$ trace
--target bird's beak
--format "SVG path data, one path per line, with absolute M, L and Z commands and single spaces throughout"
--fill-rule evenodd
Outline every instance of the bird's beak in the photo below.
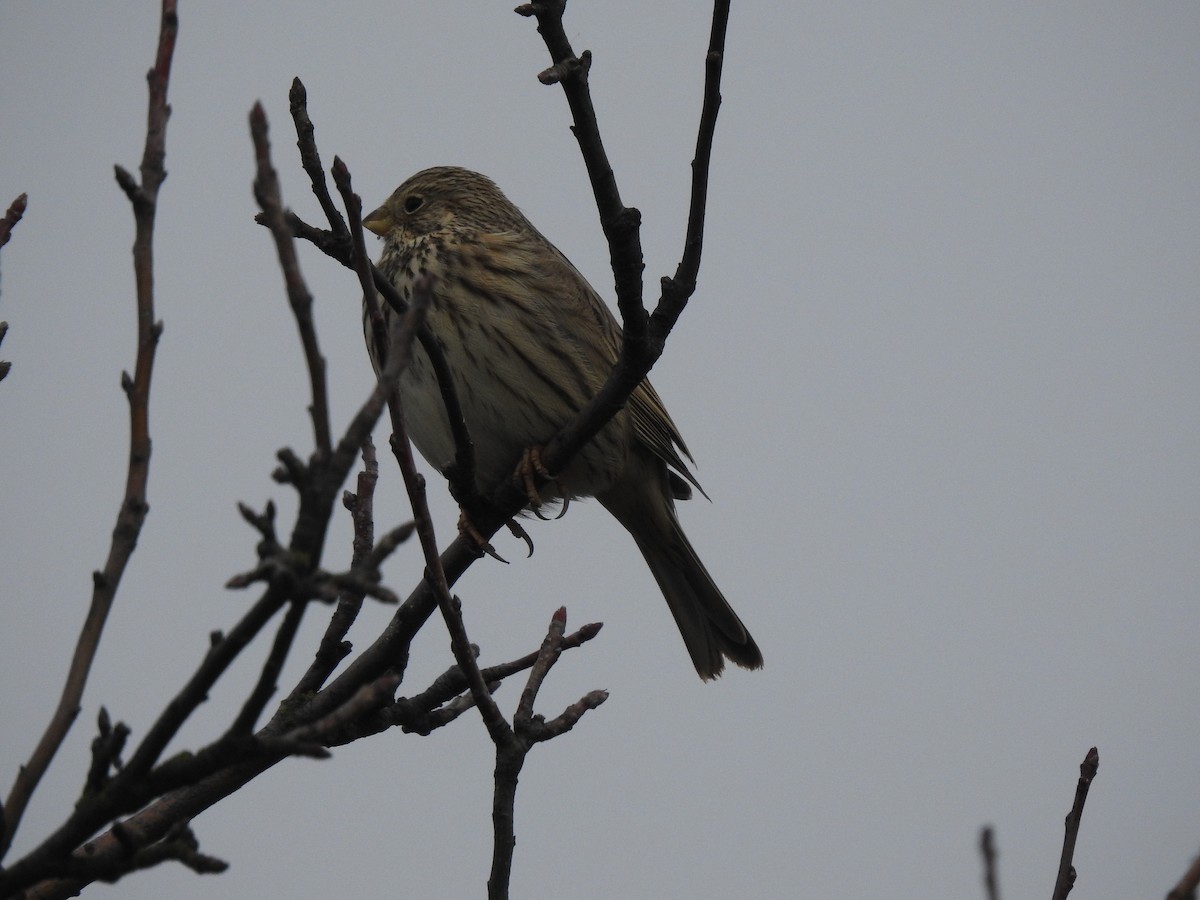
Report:
M 385 236 L 392 226 L 391 218 L 384 207 L 381 206 L 363 218 L 362 225 L 369 230 L 379 236 Z

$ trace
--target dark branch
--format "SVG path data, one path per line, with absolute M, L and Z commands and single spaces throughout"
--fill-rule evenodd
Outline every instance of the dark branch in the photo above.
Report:
M 566 620 L 566 608 L 559 608 L 552 617 L 546 636 L 531 669 L 510 729 L 505 740 L 496 742 L 496 761 L 494 773 L 493 820 L 494 839 L 492 867 L 488 883 L 489 898 L 507 898 L 515 843 L 515 797 L 519 775 L 528 754 L 534 744 L 551 739 L 569 731 L 588 710 L 596 708 L 608 698 L 606 691 L 591 691 L 549 723 L 533 713 L 534 703 L 542 685 L 562 653 Z
M 566 464 L 623 407 L 631 392 L 645 378 L 663 351 L 666 339 L 694 290 L 700 261 L 713 133 L 720 102 L 720 85 L 729 2 L 716 2 L 706 61 L 706 81 L 693 170 L 688 228 L 682 260 L 673 279 L 663 279 L 663 294 L 649 321 L 641 300 L 642 253 L 638 234 L 640 219 L 636 210 L 624 208 L 599 137 L 586 77 L 587 66 L 562 66 L 575 57 L 562 25 L 563 0 L 537 0 L 516 9 L 519 14 L 536 16 L 539 31 L 561 76 L 559 80 L 572 110 L 575 133 L 585 160 L 609 246 L 624 334 L 620 356 L 604 386 L 572 422 L 565 426 L 543 451 L 543 460 L 551 471 L 562 471 Z M 518 499 L 511 493 L 504 498 L 510 504 Z
M 980 850 L 983 862 L 985 894 L 985 900 L 999 900 L 996 865 L 997 855 L 994 843 L 994 834 L 991 825 L 981 829 L 980 840 Z
M 104 627 L 123 574 L 134 549 L 148 510 L 146 495 L 151 447 L 148 417 L 152 370 L 161 324 L 155 321 L 153 282 L 153 235 L 158 192 L 167 175 L 164 167 L 166 127 L 170 112 L 167 93 L 178 24 L 175 0 L 162 0 L 160 28 L 154 66 L 148 73 L 149 95 L 146 138 L 136 194 L 131 194 L 136 231 L 133 250 L 137 311 L 137 350 L 133 377 L 125 379 L 130 410 L 130 449 L 124 496 L 118 514 L 109 553 L 103 570 L 95 574 L 91 605 L 76 645 L 62 695 L 49 724 L 31 758 L 20 769 L 6 802 L 4 832 L 0 836 L 0 858 L 8 851 L 29 800 L 74 721 Z M 118 179 L 124 188 L 133 178 L 118 167 Z
M 683 253 L 674 277 L 662 281 L 662 298 L 652 317 L 651 332 L 662 331 L 664 339 L 674 325 L 695 290 L 702 252 L 709 175 L 716 121 L 721 102 L 720 85 L 724 56 L 724 48 L 729 12 L 729 0 L 715 3 L 706 63 L 705 85 L 695 153 L 693 160 L 689 212 Z
M 321 687 L 329 676 L 351 650 L 350 645 L 344 639 L 360 612 L 364 596 L 362 592 L 344 591 L 339 599 L 337 607 L 327 626 L 312 662 L 289 696 L 289 701 L 294 701 L 297 696 L 313 693 Z M 354 530 L 351 569 L 367 568 L 374 542 L 373 498 L 378 476 L 378 466 L 373 442 L 368 438 L 362 449 L 363 468 L 357 479 L 357 493 L 344 492 L 343 504 L 350 512 Z
M 312 313 L 312 297 L 301 274 L 291 231 L 285 222 L 277 174 L 270 160 L 266 116 L 261 104 L 256 103 L 250 115 L 250 124 L 256 158 L 255 196 L 262 210 L 265 223 L 273 236 L 291 307 L 299 329 L 309 375 L 312 400 L 310 408 L 317 452 L 321 459 L 331 454 L 331 432 L 329 416 L 325 360 L 319 349 Z
M 1065 820 L 1065 834 L 1060 863 L 1052 900 L 1065 900 L 1072 889 L 1076 878 L 1076 871 L 1073 865 L 1073 854 L 1081 823 L 1083 809 L 1090 785 L 1098 770 L 1098 749 L 1094 747 L 1089 750 L 1080 766 L 1080 777 L 1078 781 L 1073 805 Z
M 332 199 L 325 181 L 323 168 L 315 140 L 315 130 L 307 110 L 307 93 L 304 85 L 297 76 L 293 81 L 289 94 L 290 110 L 297 132 L 297 144 L 300 154 L 302 166 L 309 177 L 313 190 L 334 234 L 343 238 L 348 235 L 346 224 Z
M 536 0 L 515 9 L 518 14 L 536 17 L 539 32 L 551 56 L 553 66 L 538 76 L 544 84 L 560 84 L 568 102 L 573 122 L 572 131 L 578 142 L 595 198 L 603 231 L 608 242 L 618 304 L 624 324 L 626 341 L 639 346 L 645 338 L 646 314 L 642 301 L 644 260 L 640 239 L 640 212 L 623 204 L 612 167 L 604 147 L 588 85 L 591 54 L 587 51 L 580 57 L 576 55 L 566 34 L 562 20 L 566 5 L 564 0 Z
M 27 194 L 21 193 L 12 202 L 0 222 L 0 248 L 8 243 L 13 227 L 21 220 L 27 207 Z
M 1197 888 L 1200 883 L 1200 854 L 1194 860 L 1185 874 L 1166 896 L 1166 900 L 1196 900 Z

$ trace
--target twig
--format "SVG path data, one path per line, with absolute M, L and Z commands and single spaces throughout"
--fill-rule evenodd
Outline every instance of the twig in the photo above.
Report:
M 272 696 L 278 689 L 277 681 L 291 648 L 308 605 L 304 600 L 293 599 L 278 629 L 270 651 L 260 673 L 259 678 L 237 717 L 227 730 L 229 735 L 248 735 Z
M 307 110 L 307 91 L 297 76 L 293 80 L 289 95 L 290 112 L 297 131 L 297 146 L 300 152 L 302 166 L 309 177 L 314 193 L 335 235 L 344 238 L 348 235 L 347 227 L 329 192 L 315 140 L 315 129 Z
M 447 724 L 475 705 L 470 693 L 462 693 L 468 689 L 466 676 L 456 663 L 439 676 L 422 692 L 411 697 L 400 697 L 389 707 L 372 719 L 359 722 L 355 730 L 342 736 L 342 740 L 346 742 L 398 726 L 406 732 L 414 732 L 424 735 Z M 479 674 L 493 693 L 503 680 L 515 674 L 529 669 L 539 660 L 540 650 L 509 662 L 482 668 Z M 560 650 L 564 651 L 578 647 L 595 637 L 601 629 L 601 623 L 591 623 L 562 638 Z M 477 654 L 477 649 L 472 645 L 473 654 Z
M 588 710 L 596 708 L 609 697 L 606 691 L 592 691 L 548 723 L 533 713 L 534 702 L 545 679 L 561 654 L 566 621 L 566 609 L 561 607 L 554 614 L 536 661 L 532 667 L 507 739 L 496 742 L 493 807 L 493 861 L 488 883 L 489 900 L 501 900 L 508 897 L 513 852 L 515 847 L 515 797 L 519 775 L 528 754 L 533 745 L 556 737 L 569 731 Z
M 27 206 L 27 194 L 21 193 L 12 202 L 0 222 L 0 248 L 8 243 L 13 228 L 23 216 Z
M 91 795 L 103 790 L 109 780 L 109 773 L 114 768 L 121 768 L 120 756 L 131 730 L 121 721 L 114 727 L 105 708 L 101 707 L 98 717 L 98 735 L 92 742 L 92 761 L 85 784 L 84 795 Z
M 996 861 L 998 856 L 994 843 L 994 832 L 992 826 L 986 826 L 980 832 L 980 850 L 983 862 L 985 893 L 986 900 L 999 900 L 1000 895 L 998 890 Z
M 12 229 L 22 217 L 25 211 L 27 203 L 27 195 L 23 193 L 15 198 L 0 221 L 0 247 L 4 246 L 9 241 Z M 0 381 L 4 380 L 11 370 L 11 362 L 4 360 L 0 360 Z M 2 344 L 8 330 L 8 323 L 0 320 L 0 344 Z M 3 846 L 5 829 L 2 815 L 0 815 L 0 846 Z M 4 855 L 0 851 L 0 856 Z
M 130 452 L 125 490 L 104 569 L 94 573 L 92 601 L 77 643 L 59 703 L 43 736 L 28 762 L 20 769 L 6 802 L 4 834 L 0 835 L 0 858 L 8 851 L 29 800 L 79 712 L 80 701 L 110 608 L 148 511 L 146 492 L 151 448 L 148 419 L 148 404 L 155 351 L 162 326 L 155 318 L 153 284 L 153 235 L 158 192 L 166 176 L 164 167 L 166 127 L 170 111 L 166 98 L 178 26 L 176 0 L 162 0 L 160 29 L 154 66 L 148 72 L 149 95 L 146 138 L 140 172 L 140 184 L 122 167 L 115 167 L 116 179 L 131 201 L 135 220 L 134 263 L 137 300 L 137 352 L 133 378 L 123 374 L 123 383 L 130 408 Z
M 562 26 L 563 0 L 536 0 L 516 8 L 518 14 L 536 16 L 538 28 L 557 68 L 568 63 L 558 80 L 567 96 L 575 124 L 573 128 L 586 163 L 609 246 L 623 328 L 623 339 L 619 358 L 604 385 L 573 421 L 566 425 L 545 448 L 541 457 L 549 470 L 558 471 L 620 411 L 632 391 L 644 379 L 662 353 L 668 335 L 693 292 L 700 262 L 713 133 L 720 102 L 720 85 L 729 2 L 720 0 L 715 5 L 706 62 L 706 81 L 693 169 L 690 209 L 683 256 L 673 279 L 662 279 L 663 292 L 652 316 L 648 317 L 641 300 L 642 251 L 638 234 L 641 215 L 621 204 L 614 177 L 601 144 L 587 85 L 587 67 L 568 64 L 575 56 Z M 516 502 L 515 491 L 504 495 L 508 503 Z
M 217 874 L 227 870 L 228 864 L 222 860 L 199 852 L 199 845 L 194 834 L 185 822 L 177 826 L 162 840 L 152 845 L 139 847 L 125 858 L 117 860 L 96 860 L 85 857 L 74 857 L 65 865 L 63 874 L 89 881 L 97 880 L 113 883 L 134 872 L 154 867 L 168 861 L 176 861 L 198 874 Z
M 344 591 L 327 626 L 312 662 L 289 696 L 289 700 L 317 691 L 341 661 L 350 651 L 350 646 L 343 640 L 362 609 L 363 593 Z M 351 569 L 367 568 L 374 542 L 373 498 L 378 476 L 378 467 L 374 444 L 369 437 L 362 447 L 363 468 L 358 475 L 356 492 L 345 491 L 342 504 L 350 511 L 354 534 L 352 542 Z
M 1080 766 L 1080 777 L 1078 781 L 1073 805 L 1065 820 L 1065 835 L 1058 873 L 1053 894 L 1051 900 L 1065 900 L 1073 887 L 1076 877 L 1076 871 L 1072 862 L 1084 805 L 1090 785 L 1098 770 L 1098 749 L 1094 747 L 1089 750 Z
M 256 174 L 254 192 L 275 242 L 290 304 L 299 329 L 309 375 L 312 401 L 309 411 L 312 419 L 317 452 L 321 458 L 329 457 L 332 449 L 325 362 L 319 348 L 312 312 L 312 297 L 301 274 L 292 235 L 285 223 L 277 175 L 270 161 L 266 116 L 261 104 L 256 103 L 250 115 L 250 124 L 256 158 Z
M 4 360 L 0 360 L 0 382 L 6 377 L 11 369 L 11 362 Z M 1 345 L 8 331 L 8 322 L 0 320 L 0 343 Z M 2 831 L 2 826 L 0 826 L 0 831 Z
M 426 560 L 426 581 L 430 583 L 451 638 L 451 648 L 456 661 L 464 673 L 473 699 L 493 740 L 498 742 L 507 739 L 510 730 L 481 675 L 462 620 L 460 605 L 450 594 L 448 581 L 442 566 L 426 495 L 424 479 L 417 471 L 403 417 L 398 379 L 391 381 L 388 402 L 393 432 L 390 443 L 399 464 L 416 524 L 416 532 Z M 413 334 L 421 327 L 430 300 L 431 280 L 427 274 L 419 280 L 414 289 L 412 306 L 401 327 L 393 330 L 389 346 L 391 354 L 410 353 Z
M 450 636 L 453 655 L 466 676 L 474 700 L 494 740 L 504 739 L 508 727 L 482 679 L 464 627 L 459 606 L 452 598 L 440 558 L 426 496 L 424 479 L 417 471 L 403 416 L 398 376 L 409 363 L 414 338 L 423 328 L 426 313 L 431 303 L 432 279 L 426 274 L 415 285 L 410 306 L 390 335 L 383 334 L 383 319 L 374 311 L 375 301 L 369 261 L 362 238 L 361 201 L 352 189 L 349 170 L 336 158 L 331 172 L 348 214 L 352 241 L 354 268 L 358 275 L 371 321 L 377 359 L 389 370 L 398 367 L 397 376 L 383 382 L 388 388 L 388 404 L 393 432 L 390 443 L 399 464 L 414 515 L 417 535 L 426 559 L 426 580 L 431 583 Z M 394 365 L 389 356 L 402 356 Z
M 330 226 L 328 231 L 313 227 L 289 211 L 284 217 L 293 235 L 310 242 L 325 254 L 357 272 L 363 292 L 367 323 L 371 328 L 378 361 L 382 367 L 386 351 L 386 335 L 382 334 L 382 321 L 377 314 L 378 299 L 367 287 L 363 272 L 369 272 L 374 288 L 399 318 L 408 311 L 405 302 L 395 287 L 369 260 L 365 251 L 361 226 L 361 201 L 354 199 L 359 206 L 354 216 L 356 224 L 348 230 L 346 222 L 336 208 L 330 195 L 315 141 L 315 130 L 307 109 L 307 92 L 302 82 L 295 78 L 289 96 L 302 165 Z M 442 349 L 426 328 L 420 328 L 416 335 L 435 373 L 456 447 L 455 463 L 445 472 L 453 492 L 463 505 L 478 503 L 478 492 L 474 478 L 475 464 L 474 446 L 465 423 L 452 374 Z M 349 180 L 349 172 L 344 162 L 335 157 L 334 168 L 335 180 Z M 266 225 L 265 216 L 256 219 Z
M 1197 888 L 1200 883 L 1200 855 L 1198 855 L 1180 880 L 1166 896 L 1166 900 L 1196 900 Z
M 724 56 L 725 37 L 729 14 L 729 0 L 721 0 L 715 4 L 706 63 L 705 84 L 695 154 L 693 158 L 689 213 L 682 256 L 674 277 L 662 281 L 662 298 L 652 317 L 651 332 L 662 330 L 666 337 L 694 292 L 701 259 L 707 200 L 707 191 L 716 121 L 721 102 L 720 85 Z
M 586 50 L 581 58 L 575 54 L 562 23 L 566 0 L 536 0 L 515 8 L 519 15 L 536 17 L 539 32 L 551 56 L 554 66 L 538 75 L 543 84 L 561 84 L 570 108 L 573 122 L 572 131 L 578 143 L 593 190 L 602 227 L 609 246 L 618 304 L 623 319 L 626 341 L 639 345 L 645 339 L 646 313 L 642 301 L 643 254 L 640 239 L 640 212 L 622 203 L 614 173 L 603 145 L 587 79 L 592 54 Z M 561 470 L 551 466 L 552 472 Z
M 11 203 L 5 215 L 0 221 L 0 247 L 4 246 L 9 241 L 12 229 L 22 217 L 25 211 L 27 203 L 27 195 L 23 192 Z M 0 382 L 6 377 L 11 369 L 11 362 L 0 359 Z M 8 330 L 8 323 L 0 320 L 0 344 L 2 344 Z M 4 841 L 4 824 L 0 816 L 0 842 Z

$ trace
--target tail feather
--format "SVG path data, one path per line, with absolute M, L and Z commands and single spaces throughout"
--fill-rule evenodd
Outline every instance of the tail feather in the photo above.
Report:
M 660 492 L 648 493 L 644 483 L 635 491 L 627 482 L 597 497 L 632 535 L 666 600 L 698 674 L 706 681 L 722 674 L 726 658 L 742 668 L 757 669 L 763 666 L 762 654 L 746 627 L 726 600 L 700 560 L 679 524 L 665 482 Z
M 762 668 L 763 659 L 757 644 L 715 584 L 676 522 L 669 540 L 661 540 L 659 535 L 633 535 L 670 608 L 698 674 L 706 680 L 718 677 L 723 671 L 726 658 L 745 669 Z

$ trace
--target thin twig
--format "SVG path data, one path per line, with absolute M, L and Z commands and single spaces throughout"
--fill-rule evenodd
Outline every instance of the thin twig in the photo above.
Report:
M 640 212 L 623 204 L 612 167 L 605 151 L 588 85 L 591 54 L 587 51 L 580 57 L 576 55 L 566 34 L 562 20 L 566 5 L 565 0 L 536 0 L 515 8 L 519 15 L 536 17 L 539 32 L 551 56 L 553 67 L 538 75 L 543 84 L 560 84 L 570 107 L 573 122 L 572 131 L 577 140 L 593 190 L 602 227 L 609 246 L 618 305 L 621 312 L 627 341 L 640 344 L 645 335 L 646 315 L 642 300 L 643 253 L 640 240 Z
M 13 228 L 23 216 L 27 206 L 27 194 L 21 193 L 12 201 L 5 214 L 0 220 L 0 248 L 8 243 Z
M 534 715 L 533 708 L 539 691 L 549 673 L 561 655 L 567 616 L 565 608 L 559 608 L 552 617 L 546 636 L 530 672 L 513 721 L 513 726 L 505 740 L 496 741 L 496 760 L 494 773 L 493 818 L 493 860 L 488 882 L 489 900 L 504 900 L 508 897 L 513 853 L 515 848 L 515 798 L 519 775 L 530 749 L 536 744 L 568 732 L 588 710 L 596 708 L 608 698 L 606 691 L 591 691 L 549 723 Z
M 307 109 L 307 92 L 302 82 L 295 78 L 289 96 L 302 165 L 330 226 L 329 230 L 314 228 L 289 210 L 284 216 L 293 235 L 310 242 L 324 253 L 357 272 L 363 291 L 367 322 L 374 334 L 373 340 L 381 365 L 384 357 L 380 348 L 387 345 L 378 313 L 378 300 L 364 282 L 363 273 L 368 270 L 376 290 L 398 317 L 404 316 L 408 307 L 395 287 L 368 259 L 363 242 L 361 223 L 361 200 L 354 218 L 358 225 L 349 228 L 333 202 L 320 161 L 320 154 L 315 142 L 315 129 Z M 421 328 L 416 335 L 434 371 L 456 447 L 455 462 L 445 473 L 451 484 L 452 492 L 465 505 L 474 505 L 479 499 L 474 477 L 475 463 L 474 445 L 467 429 L 451 371 L 443 350 L 426 328 Z M 349 181 L 349 172 L 344 162 L 335 157 L 334 167 L 335 183 L 340 177 Z M 266 225 L 265 216 L 256 219 Z
M 1197 888 L 1200 883 L 1200 855 L 1198 855 L 1180 880 L 1166 896 L 1166 900 L 1196 900 L 1197 894 Z
M 693 158 L 689 211 L 683 252 L 674 277 L 662 281 L 662 298 L 652 317 L 651 332 L 669 332 L 695 290 L 701 260 L 707 200 L 707 190 L 716 122 L 721 101 L 720 84 L 724 58 L 724 46 L 729 14 L 729 0 L 719 0 L 715 4 L 705 68 L 705 84 L 695 154 Z
M 994 832 L 992 826 L 986 826 L 980 832 L 980 850 L 983 862 L 983 871 L 986 900 L 999 900 L 999 893 L 997 879 L 997 853 L 994 842 Z
M 364 596 L 362 592 L 343 591 L 334 613 L 331 617 L 313 660 L 290 694 L 289 702 L 301 695 L 312 693 L 319 689 L 351 649 L 344 639 L 361 610 Z M 356 492 L 345 491 L 342 504 L 350 511 L 353 529 L 351 570 L 368 569 L 374 545 L 374 523 L 373 500 L 378 477 L 378 465 L 373 442 L 368 438 L 362 449 L 363 468 L 358 475 Z
M 296 636 L 308 604 L 302 600 L 293 599 L 278 629 L 270 651 L 260 673 L 259 678 L 238 715 L 228 729 L 228 735 L 249 735 L 270 699 L 278 689 L 278 679 Z
M 313 300 L 301 274 L 292 235 L 285 223 L 277 174 L 270 160 L 266 116 L 261 104 L 256 103 L 250 115 L 251 132 L 256 152 L 256 174 L 254 192 L 275 242 L 290 304 L 299 329 L 309 375 L 312 401 L 309 411 L 313 422 L 316 449 L 321 458 L 329 457 L 332 447 L 325 360 L 319 348 L 312 312 Z
M 1098 770 L 1098 748 L 1091 747 L 1080 766 L 1080 777 L 1078 781 L 1073 805 L 1065 820 L 1065 835 L 1058 873 L 1051 900 L 1065 900 L 1073 887 L 1076 879 L 1076 871 L 1073 865 L 1073 856 L 1081 822 L 1083 809 L 1090 785 Z
M 130 410 L 130 452 L 125 490 L 104 569 L 94 573 L 91 605 L 80 633 L 60 700 L 47 728 L 28 762 L 20 769 L 6 802 L 4 830 L 0 837 L 0 858 L 8 851 L 29 800 L 62 743 L 80 708 L 80 702 L 105 624 L 127 564 L 135 548 L 148 510 L 146 499 L 151 445 L 148 419 L 149 397 L 155 352 L 162 325 L 155 318 L 153 283 L 153 238 L 158 192 L 166 176 L 164 165 L 166 127 L 170 111 L 167 92 L 178 27 L 176 0 L 162 0 L 160 28 L 154 66 L 148 72 L 149 95 L 146 138 L 140 171 L 141 184 L 119 165 L 115 170 L 117 180 L 131 201 L 135 220 L 134 263 L 137 300 L 137 352 L 133 378 L 122 376 Z
M 511 732 L 481 675 L 462 621 L 460 606 L 450 594 L 448 581 L 442 566 L 426 495 L 424 479 L 417 471 L 403 417 L 398 379 L 392 382 L 388 402 L 393 432 L 390 443 L 401 470 L 416 524 L 416 532 L 426 560 L 426 581 L 430 582 L 451 639 L 451 648 L 457 663 L 464 673 L 473 699 L 493 740 L 504 741 Z M 412 336 L 421 325 L 428 306 L 431 282 L 428 275 L 419 279 L 414 289 L 412 307 L 401 328 L 394 330 L 392 339 L 389 343 L 391 353 L 411 352 Z
M 309 177 L 315 195 L 335 235 L 343 238 L 348 235 L 346 224 L 331 197 L 325 178 L 322 164 L 315 140 L 315 129 L 307 110 L 307 91 L 300 79 L 296 76 L 293 80 L 289 95 L 290 112 L 297 131 L 297 146 L 300 152 L 302 166 Z
M 622 409 L 631 392 L 644 379 L 662 353 L 669 334 L 695 288 L 700 260 L 713 135 L 720 102 L 720 83 L 729 6 L 727 0 L 715 3 L 706 64 L 706 80 L 693 168 L 689 217 L 683 256 L 673 279 L 662 279 L 663 292 L 652 316 L 648 317 L 641 300 L 642 258 L 637 211 L 621 205 L 614 177 L 599 140 L 594 110 L 590 101 L 586 66 L 567 65 L 568 72 L 559 79 L 572 111 L 575 133 L 585 159 L 609 247 L 623 329 L 623 339 L 619 358 L 603 387 L 569 424 L 543 449 L 542 460 L 550 471 L 558 471 Z M 516 9 L 519 14 L 536 16 L 540 33 L 557 67 L 576 58 L 562 26 L 563 0 L 535 0 Z M 507 502 L 515 502 L 514 492 L 504 495 Z
M 417 471 L 404 421 L 398 377 L 385 382 L 389 389 L 388 404 L 393 432 L 390 443 L 399 464 L 416 524 L 416 532 L 426 560 L 426 580 L 431 582 L 450 636 L 453 655 L 466 675 L 472 695 L 494 740 L 504 739 L 509 728 L 482 679 L 464 627 L 459 607 L 450 594 L 446 577 L 441 567 L 440 557 L 426 496 L 424 479 Z M 389 357 L 400 353 L 402 367 L 407 367 L 416 334 L 423 330 L 426 313 L 431 303 L 432 278 L 425 274 L 415 285 L 411 303 L 403 318 L 393 319 L 398 325 L 391 335 L 384 335 L 381 316 L 371 313 L 376 354 L 385 367 L 391 368 Z M 348 214 L 352 241 L 354 267 L 358 275 L 367 310 L 373 310 L 375 302 L 369 262 L 362 239 L 361 200 L 352 190 L 349 170 L 336 158 L 331 172 Z
M 12 229 L 23 216 L 27 205 L 27 195 L 23 192 L 11 203 L 4 217 L 0 219 L 0 247 L 4 246 L 9 241 Z M 0 382 L 6 377 L 11 369 L 11 362 L 0 359 Z M 0 344 L 2 344 L 8 330 L 8 323 L 0 320 Z M 4 825 L 0 820 L 0 844 L 4 839 Z

